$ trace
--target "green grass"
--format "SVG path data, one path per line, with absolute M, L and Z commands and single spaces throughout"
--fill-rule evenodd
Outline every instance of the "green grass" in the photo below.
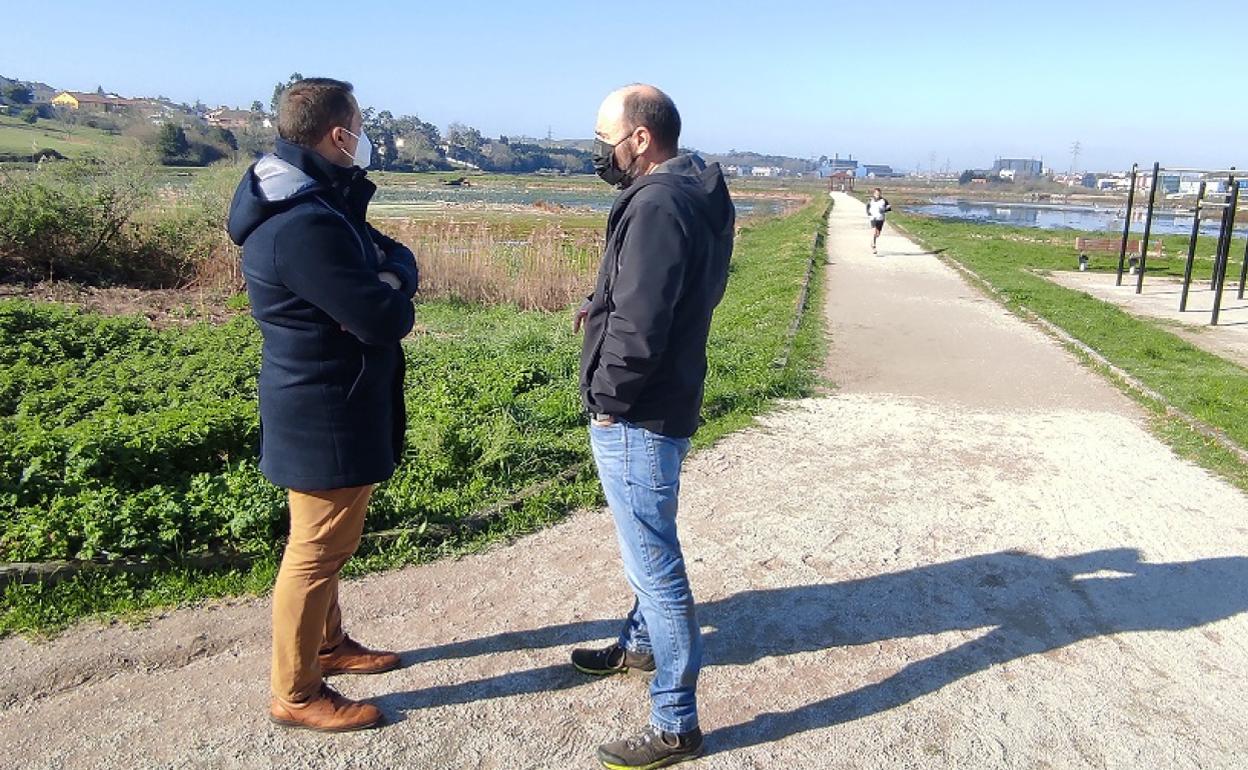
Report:
M 1050 321 L 1162 396 L 1170 405 L 1218 429 L 1240 446 L 1248 449 L 1248 369 L 1200 349 L 1169 331 L 1163 323 L 1129 314 L 1086 293 L 1059 286 L 1043 276 L 1045 271 L 1074 269 L 1076 262 L 1072 233 L 959 222 L 902 214 L 895 220 L 932 250 L 943 250 L 998 291 L 1003 302 L 1012 309 L 1025 308 Z M 1182 421 L 1163 416 L 1159 404 L 1147 403 L 1157 417 L 1157 431 L 1182 453 L 1201 461 L 1244 488 L 1248 488 L 1248 471 L 1233 455 L 1187 427 Z M 1185 238 L 1166 237 L 1168 258 L 1149 261 L 1149 276 L 1181 274 Z M 1196 276 L 1207 281 L 1211 267 L 1212 239 L 1202 239 Z M 1117 256 L 1104 255 L 1093 260 L 1095 268 L 1111 270 Z M 1236 244 L 1242 256 L 1243 242 Z
M 791 216 L 742 228 L 736 244 L 733 272 L 723 305 L 717 310 L 709 344 L 708 379 L 703 413 L 707 421 L 695 439 L 696 445 L 707 445 L 727 433 L 748 424 L 773 398 L 806 395 L 817 385 L 817 367 L 823 356 L 822 320 L 818 308 L 822 290 L 823 271 L 815 269 L 806 311 L 795 339 L 789 363 L 783 371 L 774 370 L 773 364 L 783 353 L 785 333 L 795 311 L 796 301 L 811 253 L 813 237 L 826 223 L 826 202 L 820 199 Z M 815 257 L 821 266 L 826 260 L 821 252 Z
M 8 585 L 0 602 L 0 633 L 50 633 L 86 616 L 141 618 L 152 610 L 213 597 L 262 594 L 270 586 L 286 522 L 282 493 L 259 478 L 252 453 L 256 438 L 254 384 L 260 338 L 249 320 L 158 333 L 134 319 L 105 319 L 47 305 L 8 301 L 0 304 L 0 528 L 0 557 L 12 560 L 127 556 L 159 560 L 224 548 L 256 557 L 250 569 L 210 571 L 171 569 L 143 576 L 86 575 L 55 584 Z M 483 548 L 556 521 L 571 509 L 600 504 L 598 484 L 590 469 L 576 382 L 579 340 L 570 333 L 570 315 L 437 302 L 418 306 L 419 332 L 407 346 L 408 449 L 402 469 L 374 495 L 367 531 L 404 529 L 403 535 L 366 541 L 347 573 L 357 574 Z M 738 240 L 729 285 L 712 330 L 704 425 L 696 440 L 701 447 L 748 423 L 777 398 L 803 396 L 814 387 L 822 340 L 816 311 L 806 313 L 785 370 L 772 365 L 782 351 L 824 206 L 819 201 L 785 218 L 744 226 Z M 491 520 L 483 529 L 457 530 L 465 517 L 579 464 L 580 476 L 551 486 Z M 810 306 L 817 307 L 820 271 L 816 271 Z
M 123 144 L 132 143 L 128 138 L 85 126 L 73 126 L 59 121 L 39 119 L 35 125 L 30 125 L 14 117 L 0 115 L 0 155 L 31 155 L 36 149 L 53 149 L 69 158 L 78 158 L 89 155 L 100 155 Z

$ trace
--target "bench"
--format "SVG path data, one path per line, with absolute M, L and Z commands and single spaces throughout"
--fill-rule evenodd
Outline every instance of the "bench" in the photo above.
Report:
M 1075 241 L 1075 247 L 1079 254 L 1080 270 L 1087 270 L 1088 252 L 1119 253 L 1121 246 L 1121 238 L 1107 238 L 1101 239 L 1077 237 Z M 1135 274 L 1141 254 L 1142 239 L 1136 239 L 1127 241 L 1127 253 L 1131 272 Z M 1150 244 L 1150 256 L 1160 258 L 1164 256 L 1164 244 L 1158 240 Z

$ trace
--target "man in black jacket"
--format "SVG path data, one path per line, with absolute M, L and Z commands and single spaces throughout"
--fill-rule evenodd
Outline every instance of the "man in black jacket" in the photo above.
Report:
M 366 223 L 367 206 L 376 188 L 364 175 L 372 154 L 350 83 L 320 78 L 297 82 L 284 91 L 279 112 L 277 150 L 250 167 L 235 192 L 228 225 L 231 238 L 243 247 L 243 266 L 252 312 L 264 336 L 259 385 L 261 429 L 260 468 L 270 481 L 289 490 L 290 534 L 273 593 L 273 646 L 270 719 L 280 724 L 326 731 L 356 730 L 379 724 L 382 713 L 373 705 L 348 700 L 323 683 L 324 675 L 377 673 L 398 667 L 398 655 L 370 650 L 344 635 L 338 603 L 338 574 L 359 543 L 373 486 L 391 477 L 399 460 L 405 429 L 402 340 L 415 323 L 411 299 L 419 284 L 413 253 Z
M 696 683 L 701 664 L 702 642 L 676 526 L 680 470 L 698 423 L 707 366 L 706 345 L 713 311 L 725 292 L 736 213 L 718 164 L 708 166 L 695 155 L 679 155 L 680 117 L 670 97 L 652 86 L 634 85 L 607 96 L 598 114 L 595 164 L 602 179 L 622 189 L 609 214 L 604 254 L 594 292 L 577 313 L 574 326 L 585 330 L 579 385 L 590 420 L 591 448 L 615 523 L 626 575 L 635 599 L 617 642 L 603 649 L 574 649 L 571 662 L 581 671 L 595 675 L 621 673 L 633 668 L 653 672 L 650 725 L 639 735 L 599 747 L 598 758 L 608 768 L 655 768 L 698 757 L 704 749 L 696 705 Z

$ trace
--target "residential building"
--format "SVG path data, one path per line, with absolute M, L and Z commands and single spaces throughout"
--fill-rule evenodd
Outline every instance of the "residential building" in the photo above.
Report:
M 1131 186 L 1130 178 L 1126 175 L 1122 174 L 1117 174 L 1107 177 L 1101 177 L 1096 180 L 1096 189 L 1103 191 L 1128 191 Z
M 1214 194 L 1224 195 L 1230 192 L 1230 188 L 1226 177 L 1207 179 L 1206 196 Z M 1236 179 L 1236 183 L 1241 192 L 1241 199 L 1243 198 L 1243 194 L 1248 191 L 1248 179 Z
M 264 124 L 267 128 L 271 123 L 268 118 L 260 114 L 245 110 L 230 109 L 222 107 L 208 112 L 205 116 L 206 122 L 212 126 L 231 130 L 242 129 L 254 124 Z
M 1160 174 L 1158 180 L 1159 191 L 1162 195 L 1176 193 L 1180 192 L 1181 182 L 1180 174 Z M 1151 172 L 1138 174 L 1136 180 L 1136 188 L 1138 192 L 1147 193 L 1151 190 L 1152 184 L 1152 177 Z
M 114 94 L 104 95 L 93 93 L 63 91 L 51 100 L 52 105 L 75 110 L 92 110 L 106 112 L 120 112 L 130 109 L 138 103 L 134 100 L 125 99 Z

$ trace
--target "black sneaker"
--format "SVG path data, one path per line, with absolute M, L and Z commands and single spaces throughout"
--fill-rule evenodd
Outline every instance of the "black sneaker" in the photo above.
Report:
M 601 649 L 574 649 L 571 655 L 571 661 L 576 668 L 583 673 L 598 676 L 626 673 L 631 669 L 652 673 L 655 669 L 653 654 L 631 652 L 616 643 Z
M 635 736 L 600 746 L 597 753 L 598 760 L 609 770 L 651 770 L 698 758 L 702 755 L 704 747 L 703 736 L 699 729 L 679 734 L 665 732 L 649 725 L 643 732 Z

